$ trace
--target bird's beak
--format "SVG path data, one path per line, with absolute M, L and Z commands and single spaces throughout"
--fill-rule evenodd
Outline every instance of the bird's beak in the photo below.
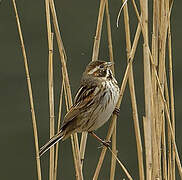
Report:
M 109 67 L 110 67 L 115 64 L 111 62 L 106 62 L 106 66 Z

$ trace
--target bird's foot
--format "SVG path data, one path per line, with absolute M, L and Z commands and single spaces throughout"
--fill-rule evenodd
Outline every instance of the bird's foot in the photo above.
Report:
M 110 141 L 104 140 L 101 141 L 101 146 L 98 147 L 101 148 L 104 146 L 107 148 L 111 147 L 110 146 L 111 141 L 109 140 Z
M 98 140 L 102 145 L 101 147 L 104 146 L 108 148 L 109 146 L 110 148 L 110 142 L 112 141 L 109 141 L 103 140 L 99 137 L 93 132 L 89 132 L 92 136 Z
M 117 115 L 118 117 L 119 115 L 120 109 L 119 108 L 115 108 L 113 112 L 113 114 Z

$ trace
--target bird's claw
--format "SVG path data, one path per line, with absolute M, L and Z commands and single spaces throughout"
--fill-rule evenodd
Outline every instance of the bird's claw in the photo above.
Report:
M 118 117 L 120 110 L 119 108 L 115 108 L 113 112 L 113 114 L 117 115 Z
M 111 147 L 110 146 L 111 141 L 110 140 L 106 141 L 107 140 L 102 140 L 101 144 L 103 144 L 97 148 L 102 148 L 104 146 L 107 148 Z

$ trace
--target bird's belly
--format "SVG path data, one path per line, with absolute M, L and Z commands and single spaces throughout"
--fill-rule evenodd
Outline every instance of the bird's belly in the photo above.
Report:
M 95 123 L 93 127 L 94 131 L 95 130 L 99 128 L 108 121 L 112 114 L 115 108 L 115 104 L 109 104 L 105 110 L 104 112 L 99 113 Z

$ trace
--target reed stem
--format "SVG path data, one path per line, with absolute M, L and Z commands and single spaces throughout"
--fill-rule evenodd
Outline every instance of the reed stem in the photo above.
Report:
M 33 96 L 32 89 L 31 81 L 29 71 L 28 62 L 25 47 L 22 32 L 20 22 L 16 5 L 16 1 L 14 0 L 12 0 L 15 13 L 16 19 L 20 41 L 23 55 L 25 71 L 26 75 L 27 83 L 29 95 L 30 105 L 31 109 L 32 121 L 34 137 L 35 149 L 36 156 L 37 172 L 38 180 L 40 180 L 42 179 L 41 172 L 41 167 L 39 155 L 39 147 L 38 138 L 37 125 L 35 113 L 34 106 Z

